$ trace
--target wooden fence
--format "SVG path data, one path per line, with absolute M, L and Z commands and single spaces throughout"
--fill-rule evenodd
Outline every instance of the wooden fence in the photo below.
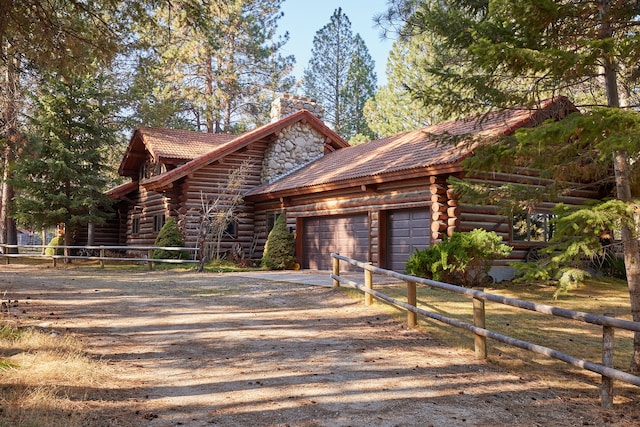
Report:
M 175 251 L 187 251 L 194 254 L 193 258 L 197 255 L 198 248 L 188 247 L 167 247 L 145 246 L 65 246 L 29 245 L 10 245 L 0 244 L 1 253 L 0 258 L 4 258 L 4 263 L 9 265 L 11 258 L 42 258 L 51 260 L 55 268 L 58 260 L 70 260 L 74 259 L 89 260 L 96 260 L 100 261 L 101 268 L 105 266 L 105 261 L 146 262 L 150 271 L 155 263 L 173 263 L 177 264 L 190 263 L 199 263 L 197 259 L 153 259 L 153 254 L 155 250 Z M 57 250 L 63 250 L 68 248 L 70 255 L 56 254 Z M 49 256 L 44 252 L 48 249 L 52 250 L 55 254 Z M 18 253 L 10 253 L 14 250 Z M 133 256 L 136 254 L 140 256 Z
M 332 252 L 333 272 L 331 276 L 334 288 L 345 285 L 364 291 L 364 305 L 370 305 L 374 296 L 393 305 L 407 310 L 407 320 L 409 327 L 416 327 L 418 314 L 461 329 L 471 331 L 474 335 L 475 354 L 477 358 L 487 358 L 486 337 L 503 343 L 560 360 L 574 366 L 600 374 L 602 378 L 600 390 L 602 407 L 611 408 L 613 404 L 613 381 L 618 380 L 640 387 L 640 377 L 613 368 L 614 328 L 636 332 L 640 332 L 640 323 L 604 316 L 564 309 L 557 307 L 510 298 L 432 280 L 407 275 L 379 268 Z M 602 349 L 602 363 L 596 363 L 577 358 L 557 350 L 507 336 L 485 328 L 485 300 L 550 315 L 602 326 L 603 330 Z M 416 288 L 417 283 L 465 295 L 471 297 L 473 302 L 473 325 L 435 313 L 417 307 Z M 407 288 L 407 302 L 400 301 L 373 289 L 373 272 L 405 281 Z M 340 276 L 340 260 L 361 268 L 364 272 L 364 285 L 352 281 Z

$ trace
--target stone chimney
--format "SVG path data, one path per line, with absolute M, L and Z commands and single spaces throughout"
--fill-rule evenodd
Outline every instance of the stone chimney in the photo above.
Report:
M 317 103 L 315 99 L 305 97 L 301 97 L 289 94 L 283 94 L 282 96 L 274 100 L 271 105 L 271 123 L 275 122 L 298 111 L 305 109 L 321 120 L 323 120 L 324 114 L 324 107 L 320 104 Z

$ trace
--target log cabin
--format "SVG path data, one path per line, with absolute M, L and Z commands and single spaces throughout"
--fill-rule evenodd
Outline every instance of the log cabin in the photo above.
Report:
M 439 142 L 438 134 L 459 137 L 465 142 L 511 134 L 518 128 L 534 126 L 549 118 L 559 120 L 577 110 L 568 99 L 561 97 L 545 100 L 537 110 L 526 109 L 497 112 L 439 124 L 352 147 L 322 122 L 322 107 L 310 99 L 285 96 L 273 102 L 271 123 L 240 135 L 210 134 L 178 130 L 142 128 L 134 132 L 118 172 L 132 181 L 108 192 L 116 200 L 117 220 L 104 235 L 124 245 L 152 244 L 167 217 L 183 218 L 186 245 L 196 245 L 195 230 L 202 198 L 214 196 L 231 171 L 247 160 L 252 165 L 238 222 L 228 233 L 224 242 L 227 248 L 239 243 L 247 257 L 259 259 L 270 228 L 279 214 L 285 214 L 288 226 L 296 237 L 296 255 L 302 268 L 324 270 L 331 269 L 330 253 L 334 252 L 400 272 L 412 251 L 426 247 L 454 232 L 482 228 L 498 233 L 506 243 L 514 247 L 510 261 L 525 259 L 530 250 L 543 244 L 550 236 L 548 224 L 555 203 L 579 204 L 598 196 L 597 189 L 589 189 L 541 204 L 538 212 L 526 214 L 503 215 L 493 206 L 474 206 L 461 203 L 447 180 L 451 176 L 465 176 L 461 161 L 473 153 L 474 143 L 447 144 Z M 533 185 L 545 185 L 535 173 L 525 170 L 518 174 L 492 174 L 495 183 L 515 182 Z M 508 277 L 509 269 L 498 263 L 492 273 L 496 279 Z

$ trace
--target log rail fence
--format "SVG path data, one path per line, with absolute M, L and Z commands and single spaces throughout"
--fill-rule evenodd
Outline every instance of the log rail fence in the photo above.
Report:
M 198 248 L 188 247 L 168 247 L 146 246 L 71 246 L 23 245 L 14 245 L 0 244 L 0 258 L 4 258 L 4 264 L 9 264 L 12 258 L 41 258 L 50 259 L 55 267 L 58 260 L 70 260 L 74 259 L 91 260 L 96 260 L 100 261 L 100 266 L 104 267 L 106 261 L 146 262 L 150 271 L 155 263 L 172 263 L 176 264 L 191 263 L 199 263 L 198 259 L 153 259 L 153 252 L 156 250 L 175 251 L 185 251 L 192 252 L 197 255 Z M 57 250 L 63 250 L 68 249 L 73 253 L 84 253 L 81 255 L 63 255 L 55 254 Z M 114 252 L 118 252 L 126 254 L 124 257 L 110 255 Z M 54 255 L 49 255 L 45 254 L 46 249 L 53 249 Z M 17 250 L 24 249 L 18 253 L 11 253 L 11 250 Z M 134 257 L 133 254 L 139 254 L 139 257 Z
M 376 267 L 369 263 L 361 262 L 332 252 L 332 278 L 334 288 L 342 286 L 352 287 L 364 291 L 364 305 L 370 305 L 374 297 L 400 308 L 407 310 L 407 322 L 409 327 L 416 327 L 418 314 L 473 333 L 476 358 L 483 359 L 487 357 L 486 339 L 490 338 L 503 343 L 559 360 L 574 366 L 600 374 L 602 378 L 600 389 L 601 404 L 602 408 L 611 408 L 613 404 L 613 381 L 617 380 L 640 387 L 640 377 L 617 369 L 613 368 L 614 328 L 636 332 L 640 332 L 640 322 L 629 321 L 608 316 L 575 311 L 518 299 L 509 298 L 485 292 L 479 289 L 472 289 L 433 280 L 415 277 Z M 575 357 L 557 350 L 507 336 L 485 328 L 485 300 L 518 308 L 602 326 L 603 330 L 602 347 L 602 363 L 595 363 Z M 417 284 L 433 287 L 465 295 L 473 299 L 473 325 L 417 307 L 416 288 Z M 373 289 L 373 273 L 395 278 L 405 282 L 407 289 L 407 302 L 393 298 Z M 340 276 L 340 261 L 356 266 L 364 270 L 364 285 Z

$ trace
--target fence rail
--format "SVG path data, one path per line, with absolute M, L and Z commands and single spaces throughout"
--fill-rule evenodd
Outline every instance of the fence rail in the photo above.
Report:
M 331 276 L 334 288 L 345 285 L 359 289 L 365 293 L 364 301 L 366 305 L 370 305 L 374 296 L 393 305 L 407 310 L 407 321 L 410 327 L 417 326 L 416 315 L 421 315 L 455 327 L 471 331 L 474 335 L 475 354 L 477 358 L 487 358 L 486 337 L 500 342 L 559 360 L 574 366 L 600 374 L 602 378 L 600 390 L 602 407 L 609 408 L 613 406 L 613 379 L 640 386 L 640 377 L 617 369 L 613 368 L 613 340 L 615 328 L 640 333 L 640 323 L 611 317 L 582 312 L 500 296 L 475 289 L 470 289 L 447 283 L 407 275 L 384 269 L 337 254 L 332 252 L 333 264 L 333 272 Z M 602 326 L 603 330 L 603 346 L 602 363 L 596 363 L 578 358 L 557 350 L 514 338 L 485 328 L 484 301 L 490 301 L 519 308 Z M 470 296 L 473 300 L 473 311 L 474 325 L 416 307 L 416 283 Z M 404 281 L 407 286 L 407 302 L 400 301 L 373 289 L 372 273 L 384 275 Z M 340 260 L 361 268 L 364 272 L 364 285 L 340 276 Z
M 199 263 L 198 259 L 154 259 L 153 254 L 155 250 L 174 251 L 182 251 L 193 252 L 194 258 L 199 248 L 187 247 L 130 246 L 106 245 L 82 246 L 67 246 L 61 245 L 57 246 L 39 245 L 14 245 L 0 244 L 0 258 L 4 258 L 5 264 L 9 264 L 12 258 L 42 258 L 51 260 L 55 268 L 58 260 L 71 260 L 76 259 L 100 261 L 101 267 L 104 267 L 106 261 L 146 262 L 150 271 L 155 263 L 172 263 L 176 264 L 191 263 Z M 68 249 L 70 253 L 74 253 L 75 255 L 56 254 L 57 251 Z M 126 254 L 124 256 L 111 256 L 108 251 L 115 251 Z M 140 257 L 131 256 L 131 253 L 141 253 Z M 52 250 L 54 254 L 46 254 L 47 249 Z M 24 252 L 19 250 L 24 248 Z M 16 249 L 16 253 L 11 252 Z

